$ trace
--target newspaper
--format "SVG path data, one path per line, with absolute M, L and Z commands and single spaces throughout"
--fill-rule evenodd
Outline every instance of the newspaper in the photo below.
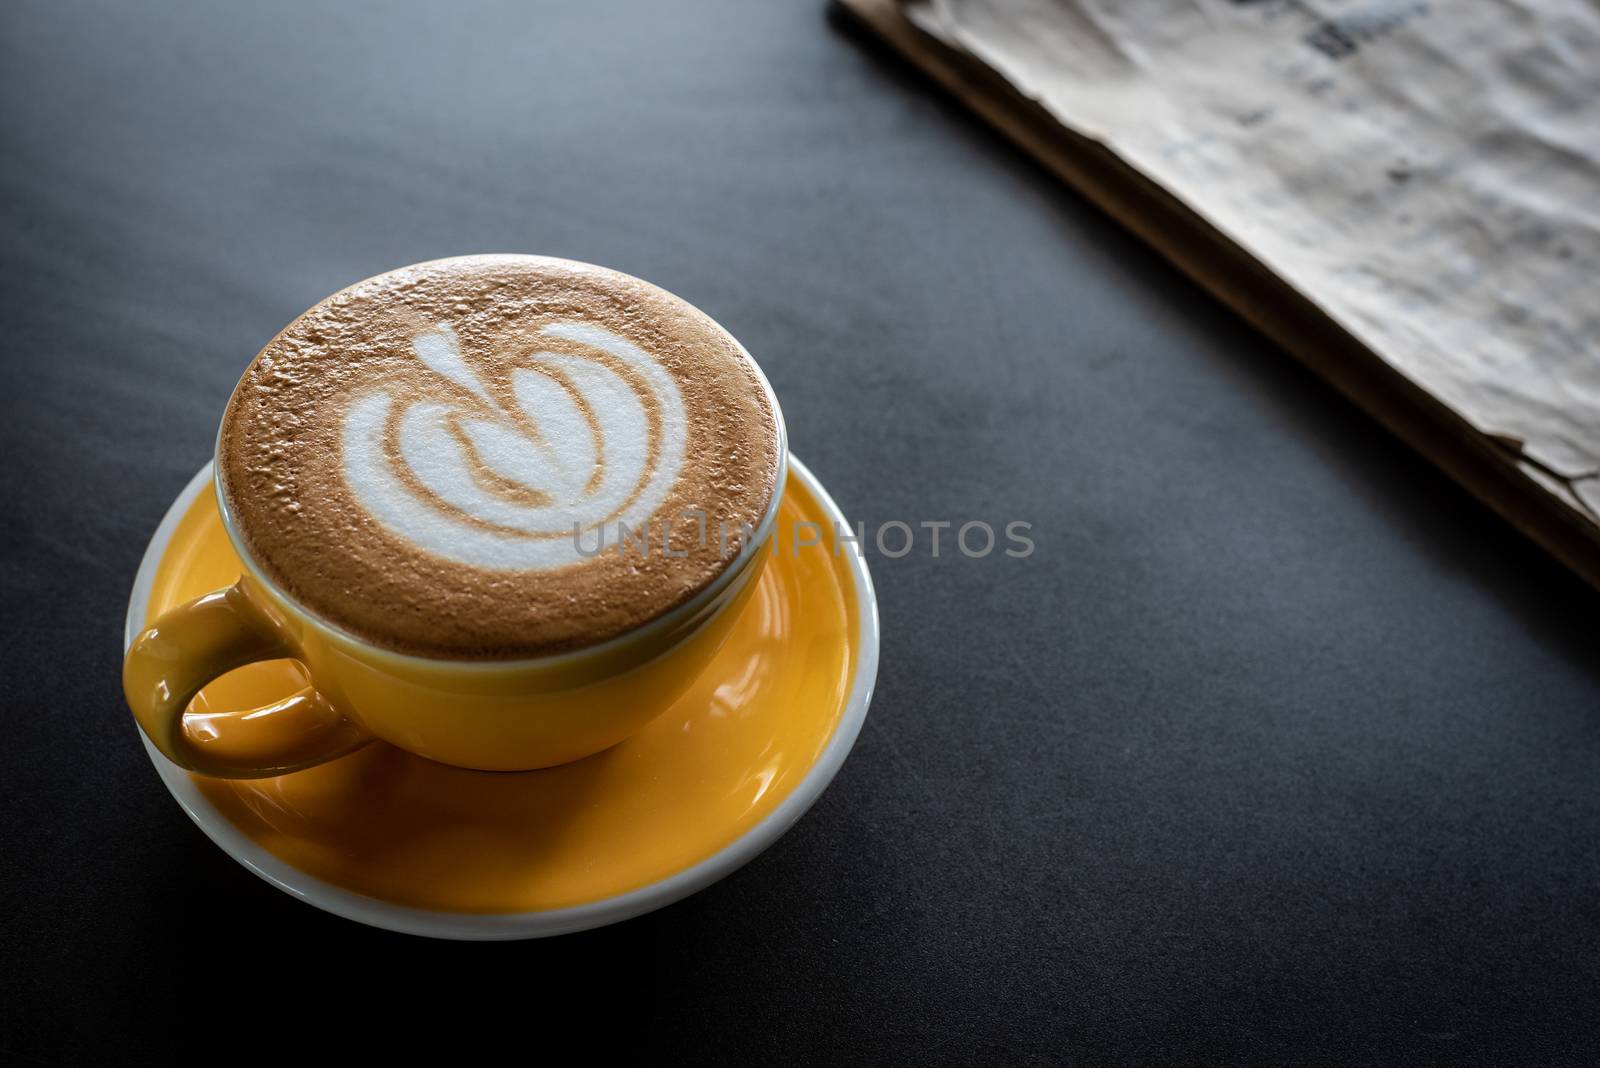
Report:
M 1590 0 L 1327 0 L 904 0 L 902 13 L 924 32 L 984 64 L 1075 132 L 1098 142 L 1159 184 L 1300 292 L 1375 353 L 1511 453 L 1524 470 L 1590 523 L 1600 523 L 1600 7 Z

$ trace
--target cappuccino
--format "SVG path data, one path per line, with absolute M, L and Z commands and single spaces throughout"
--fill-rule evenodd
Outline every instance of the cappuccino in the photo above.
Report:
M 317 304 L 275 337 L 249 366 L 224 415 L 218 445 L 218 495 L 247 554 L 267 577 L 305 609 L 362 640 L 396 652 L 445 659 L 515 659 L 571 651 L 622 635 L 695 598 L 736 562 L 774 507 L 783 463 L 782 416 L 751 356 L 710 318 L 671 294 L 625 274 L 569 261 L 523 256 L 473 256 L 419 264 L 364 281 Z

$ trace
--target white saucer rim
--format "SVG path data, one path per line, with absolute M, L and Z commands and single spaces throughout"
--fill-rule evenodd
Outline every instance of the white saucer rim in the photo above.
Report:
M 432 938 L 485 941 L 547 937 L 609 925 L 661 908 L 715 883 L 754 859 L 786 833 L 812 806 L 835 777 L 858 738 L 872 698 L 878 667 L 880 636 L 875 590 L 860 548 L 842 553 L 855 586 L 858 616 L 857 666 L 845 709 L 826 747 L 792 791 L 762 820 L 714 854 L 660 881 L 598 901 L 560 909 L 513 913 L 459 913 L 400 905 L 356 893 L 315 877 L 277 857 L 239 830 L 202 792 L 187 773 L 160 754 L 141 731 L 139 736 L 164 785 L 195 824 L 221 849 L 248 870 L 284 892 L 323 910 L 373 927 Z M 212 477 L 212 462 L 204 465 L 179 494 L 154 532 L 136 573 L 125 624 L 124 649 L 143 628 L 156 571 L 185 512 Z M 790 454 L 790 471 L 815 495 L 830 520 L 849 530 L 842 512 L 810 469 Z

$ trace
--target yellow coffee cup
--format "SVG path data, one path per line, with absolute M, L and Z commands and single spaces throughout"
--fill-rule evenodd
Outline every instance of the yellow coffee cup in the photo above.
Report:
M 524 770 L 552 766 L 599 752 L 632 734 L 671 704 L 697 677 L 725 640 L 766 561 L 787 474 L 787 444 L 780 410 L 769 386 L 756 370 L 776 425 L 778 468 L 770 504 L 734 559 L 688 600 L 623 634 L 571 651 L 515 661 L 439 659 L 397 652 L 360 637 L 300 603 L 257 560 L 218 479 L 215 485 L 223 524 L 246 570 L 234 584 L 165 612 L 130 645 L 123 671 L 124 693 L 141 727 L 164 756 L 185 768 L 216 777 L 249 778 L 280 775 L 339 757 L 377 738 L 445 764 L 484 770 Z M 311 684 L 289 698 L 261 708 L 195 714 L 187 709 L 205 685 L 244 664 L 287 658 L 302 664 Z

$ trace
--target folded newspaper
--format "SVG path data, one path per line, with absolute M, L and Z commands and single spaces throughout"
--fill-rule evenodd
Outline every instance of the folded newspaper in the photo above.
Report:
M 1592 0 L 1326 0 L 841 0 L 995 123 L 1208 283 L 1206 259 L 1140 217 L 1147 211 L 1182 210 L 1204 233 L 1273 280 L 1266 288 L 1224 281 L 1215 288 L 1295 351 L 1323 371 L 1584 575 L 1600 585 L 1600 6 Z M 1273 307 L 1273 285 L 1302 302 L 1377 370 L 1345 373 L 1314 318 L 1299 317 L 1291 329 Z M 1086 145 L 1131 173 L 1121 182 L 1083 153 Z M 1067 137 L 1051 140 L 1045 121 L 1056 123 Z

